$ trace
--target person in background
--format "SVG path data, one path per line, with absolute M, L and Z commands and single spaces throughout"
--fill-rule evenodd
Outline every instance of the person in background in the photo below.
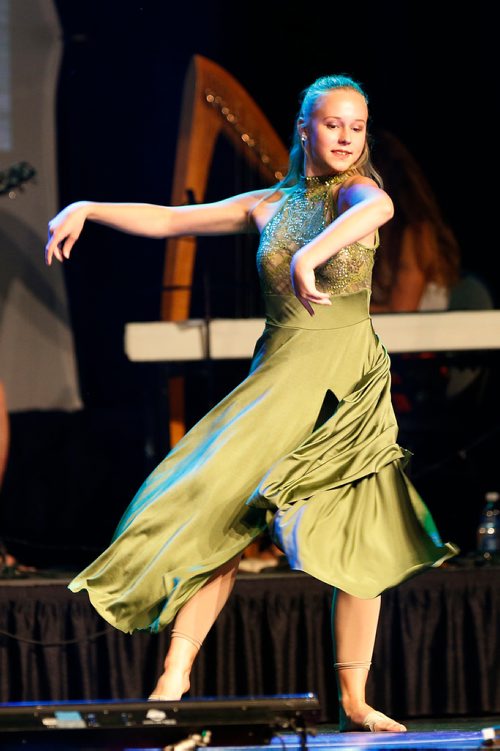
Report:
M 453 232 L 444 220 L 434 193 L 417 161 L 397 137 L 386 131 L 382 131 L 375 140 L 373 147 L 374 164 L 383 178 L 384 186 L 394 203 L 394 217 L 380 229 L 380 246 L 373 271 L 371 312 L 406 312 L 422 310 L 444 310 L 448 308 L 452 289 L 460 278 L 460 250 Z
M 0 491 L 1 489 L 7 466 L 10 440 L 10 427 L 4 386 L 0 380 Z M 0 538 L 0 578 L 13 578 L 37 571 L 34 567 L 23 565 L 10 553 L 1 537 Z
M 374 163 L 394 204 L 394 217 L 379 229 L 380 243 L 373 271 L 370 313 L 490 309 L 494 307 L 492 294 L 480 276 L 462 268 L 460 247 L 453 231 L 444 219 L 434 192 L 416 159 L 395 135 L 387 131 L 381 131 L 374 140 L 373 151 Z M 438 367 L 433 363 L 435 356 L 430 353 L 419 353 L 394 360 L 392 371 L 392 395 L 394 407 L 399 417 L 407 413 L 428 411 L 436 416 L 436 409 L 442 408 L 445 400 L 458 396 L 476 381 L 482 370 L 477 367 L 466 368 Z

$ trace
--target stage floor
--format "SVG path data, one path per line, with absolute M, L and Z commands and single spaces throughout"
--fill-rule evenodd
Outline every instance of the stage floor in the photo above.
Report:
M 305 750 L 301 738 L 293 733 L 284 732 L 274 737 L 270 743 L 265 745 L 208 745 L 206 749 L 223 749 L 223 751 L 261 751 L 266 748 L 276 751 L 322 751 L 340 749 L 369 749 L 369 751 L 381 751 L 385 749 L 393 751 L 408 751 L 420 749 L 444 751 L 459 751 L 463 749 L 490 749 L 500 748 L 499 740 L 493 745 L 485 744 L 482 733 L 483 728 L 499 727 L 500 717 L 464 718 L 456 718 L 412 720 L 408 723 L 409 731 L 405 733 L 348 733 L 340 734 L 335 725 L 319 725 L 316 735 L 308 735 Z M 121 741 L 103 746 L 62 744 L 4 743 L 0 741 L 0 748 L 4 751 L 29 751 L 33 749 L 40 751 L 57 751 L 57 749 L 87 751 L 152 751 L 161 751 L 175 747 L 124 745 Z
M 444 751 L 461 751 L 461 749 L 475 749 L 500 748 L 500 745 L 486 745 L 481 731 L 491 725 L 484 721 L 458 722 L 455 726 L 450 728 L 450 723 L 447 719 L 442 726 L 437 720 L 431 729 L 423 730 L 417 729 L 418 723 L 412 722 L 413 729 L 407 733 L 340 733 L 333 727 L 321 728 L 316 736 L 307 736 L 306 751 L 316 751 L 358 749 L 369 749 L 369 751 L 410 751 L 417 749 Z M 168 748 L 174 750 L 174 746 L 132 746 L 116 743 L 106 746 L 92 746 L 48 744 L 42 745 L 34 743 L 4 744 L 0 739 L 0 748 L 4 751 L 59 751 L 120 751 L 163 751 Z M 302 741 L 298 736 L 291 734 L 284 734 L 264 746 L 239 745 L 225 746 L 207 746 L 207 749 L 230 751 L 260 751 L 267 749 L 286 751 L 304 751 Z
M 320 727 L 316 736 L 307 736 L 307 746 L 310 751 L 325 751 L 329 749 L 370 749 L 370 751 L 377 751 L 385 749 L 410 751 L 414 749 L 436 749 L 444 751 L 451 750 L 488 748 L 483 745 L 482 728 L 490 727 L 493 721 L 475 720 L 466 721 L 461 719 L 453 723 L 449 719 L 442 721 L 411 721 L 409 732 L 403 734 L 361 733 L 338 733 L 336 726 Z M 284 735 L 279 738 L 274 738 L 267 748 L 295 751 L 301 750 L 301 740 L 296 736 Z M 256 751 L 264 747 L 246 747 L 246 751 Z M 226 747 L 226 751 L 235 751 L 238 747 Z M 498 724 L 499 718 L 494 722 Z

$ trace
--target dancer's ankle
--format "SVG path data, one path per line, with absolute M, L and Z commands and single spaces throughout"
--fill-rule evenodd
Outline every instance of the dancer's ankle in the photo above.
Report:
M 192 667 L 192 662 L 188 663 L 184 660 L 174 657 L 172 658 L 167 658 L 164 663 L 164 669 L 163 676 L 173 676 L 175 675 L 182 676 L 183 680 L 189 682 L 189 679 Z
M 339 698 L 339 708 L 346 716 L 351 717 L 364 714 L 371 708 L 367 703 L 364 698 L 353 696 L 344 695 Z
M 191 671 L 194 662 L 201 646 L 201 642 L 176 630 L 173 630 L 170 646 L 165 659 L 164 666 L 164 671 L 171 670 L 180 671 L 184 673 Z

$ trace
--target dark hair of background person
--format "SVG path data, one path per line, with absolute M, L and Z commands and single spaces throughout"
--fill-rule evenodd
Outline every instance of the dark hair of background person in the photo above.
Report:
M 397 303 L 392 299 L 402 270 L 411 264 L 421 279 L 420 290 L 422 294 L 426 284 L 433 282 L 449 290 L 458 282 L 460 275 L 460 249 L 453 232 L 444 220 L 433 190 L 417 161 L 399 139 L 388 131 L 381 131 L 373 138 L 373 162 L 383 178 L 384 187 L 393 201 L 395 210 L 394 217 L 380 229 L 380 245 L 374 269 L 372 301 L 375 308 L 391 310 L 418 310 L 418 291 L 412 290 L 409 282 L 407 293 L 407 304 L 403 303 L 400 295 Z

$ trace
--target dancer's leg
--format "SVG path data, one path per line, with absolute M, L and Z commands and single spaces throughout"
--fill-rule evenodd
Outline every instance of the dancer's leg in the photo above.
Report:
M 164 670 L 150 698 L 160 697 L 166 700 L 178 700 L 189 688 L 189 677 L 194 660 L 206 636 L 226 602 L 233 588 L 241 555 L 239 554 L 218 569 L 208 581 L 178 612 L 171 634 L 171 643 L 164 662 Z
M 365 688 L 372 657 L 380 609 L 381 598 L 367 599 L 360 599 L 340 590 L 335 590 L 332 608 L 332 626 L 340 712 L 340 730 L 357 730 L 370 729 L 376 731 L 400 732 L 406 730 L 405 726 L 400 724 L 380 713 L 372 714 L 375 710 L 366 703 Z

